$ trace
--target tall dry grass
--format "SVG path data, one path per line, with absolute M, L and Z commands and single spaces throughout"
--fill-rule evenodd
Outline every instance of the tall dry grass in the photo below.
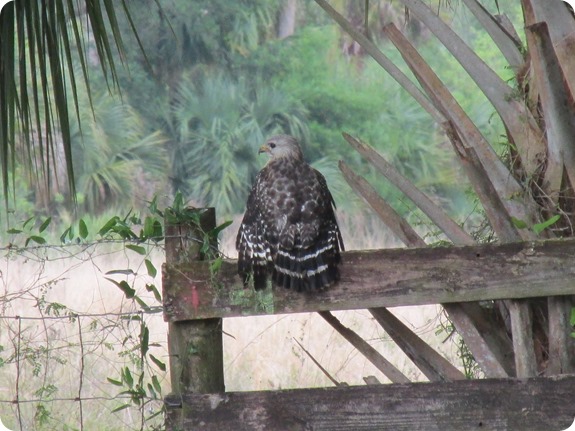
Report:
M 145 283 L 155 282 L 146 273 L 142 257 L 120 245 L 103 244 L 95 247 L 67 247 L 63 249 L 40 248 L 21 254 L 13 254 L 0 260 L 0 346 L 4 346 L 0 356 L 6 362 L 0 366 L 0 416 L 8 429 L 81 429 L 98 429 L 121 430 L 139 429 L 142 419 L 140 411 L 131 408 L 112 414 L 112 410 L 128 402 L 126 398 L 117 396 L 123 388 L 112 385 L 107 379 L 120 379 L 121 370 L 126 367 L 137 372 L 138 349 L 132 350 L 139 342 L 140 322 L 127 317 L 138 314 L 139 308 L 106 278 L 135 280 L 139 295 L 149 304 L 154 304 L 154 297 L 144 289 Z M 141 315 L 149 327 L 150 335 L 151 353 L 167 363 L 166 327 L 159 313 Z M 156 374 L 165 388 L 169 391 L 167 374 L 157 369 L 151 369 L 146 372 Z M 135 276 L 107 275 L 109 270 L 124 270 L 129 268 L 134 271 Z M 144 416 L 149 416 L 161 407 L 160 401 L 149 404 Z M 159 269 L 163 258 L 163 253 L 156 251 L 150 256 Z M 17 398 L 20 403 L 12 403 Z

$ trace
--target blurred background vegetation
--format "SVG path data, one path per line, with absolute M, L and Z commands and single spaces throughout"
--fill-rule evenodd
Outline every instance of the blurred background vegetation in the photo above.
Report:
M 103 76 L 97 47 L 87 31 L 86 53 L 89 88 L 78 84 L 79 115 L 69 115 L 77 206 L 74 210 L 62 157 L 56 151 L 52 168 L 57 174 L 48 186 L 34 175 L 38 166 L 25 151 L 13 162 L 14 185 L 8 189 L 8 211 L 2 211 L 3 227 L 35 216 L 53 218 L 52 227 L 59 233 L 76 218 L 97 219 L 143 207 L 155 196 L 167 204 L 178 190 L 195 206 L 215 206 L 220 218 L 241 214 L 254 177 L 266 161 L 256 151 L 266 137 L 276 133 L 290 133 L 302 139 L 306 159 L 326 175 L 340 211 L 351 219 L 369 211 L 341 179 L 336 162 L 342 158 L 368 179 L 389 202 L 405 216 L 414 210 L 343 141 L 342 130 L 360 137 L 375 148 L 425 192 L 435 197 L 456 220 L 462 222 L 474 211 L 475 200 L 453 158 L 449 142 L 427 114 L 311 0 L 246 0 L 235 2 L 219 0 L 140 0 L 127 2 L 143 51 L 123 14 L 117 16 L 124 43 L 123 53 L 115 52 L 119 89 Z M 405 28 L 421 53 L 431 64 L 490 142 L 497 143 L 504 131 L 501 121 L 480 91 L 472 85 L 460 83 L 464 75 L 460 66 L 413 17 L 407 21 L 403 8 L 394 2 L 370 1 L 369 34 L 396 64 L 402 64 L 400 56 L 385 39 L 382 26 L 391 21 Z M 438 11 L 505 80 L 513 76 L 496 47 L 465 8 L 453 2 Z M 343 0 L 336 5 L 352 21 L 363 27 L 363 1 Z M 504 10 L 514 21 L 520 20 L 520 4 Z M 79 61 L 71 72 L 80 76 L 83 70 Z M 86 20 L 80 13 L 69 20 Z M 506 150 L 504 143 L 497 150 L 501 153 Z M 506 7 L 503 1 L 492 8 Z M 69 112 L 75 112 L 71 99 Z

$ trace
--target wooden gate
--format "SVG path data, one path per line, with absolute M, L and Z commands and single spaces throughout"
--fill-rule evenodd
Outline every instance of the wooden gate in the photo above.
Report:
M 575 419 L 574 340 L 571 336 L 567 295 L 575 295 L 575 240 L 556 240 L 441 248 L 425 248 L 345 252 L 342 257 L 341 282 L 323 292 L 300 293 L 274 288 L 265 304 L 254 290 L 245 290 L 236 272 L 236 261 L 224 260 L 216 265 L 202 255 L 208 231 L 215 226 L 215 211 L 202 210 L 199 226 L 172 225 L 166 228 L 166 263 L 163 269 L 163 300 L 166 320 L 169 324 L 170 371 L 173 392 L 165 398 L 167 413 L 167 430 L 394 430 L 565 430 Z M 431 382 L 412 383 L 382 356 L 351 330 L 340 332 L 371 360 L 394 383 L 361 386 L 249 392 L 226 392 L 223 368 L 222 319 L 228 317 L 307 312 L 318 312 L 335 328 L 339 323 L 332 310 L 367 309 Z M 465 380 L 463 374 L 398 320 L 386 307 L 441 303 L 451 316 L 457 316 L 457 329 L 466 333 L 465 339 L 488 378 L 480 380 Z M 526 363 L 523 353 L 533 348 L 530 328 L 525 328 L 524 334 L 514 333 L 512 341 L 504 335 L 503 328 L 493 324 L 477 301 L 505 300 L 520 310 L 510 315 L 521 317 L 522 301 L 553 296 L 555 303 L 563 303 L 564 312 L 549 320 L 549 362 L 545 370 L 536 370 Z

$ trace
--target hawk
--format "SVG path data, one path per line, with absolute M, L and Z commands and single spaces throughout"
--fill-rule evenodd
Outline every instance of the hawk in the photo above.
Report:
M 287 135 L 272 136 L 260 149 L 258 153 L 268 153 L 270 160 L 258 174 L 247 201 L 245 214 L 237 235 L 236 246 L 238 253 L 238 272 L 246 284 L 252 273 L 256 290 L 265 288 L 269 272 L 275 285 L 302 291 L 308 291 L 327 287 L 339 279 L 340 250 L 344 250 L 343 242 L 334 212 L 335 204 L 323 175 L 304 161 L 300 146 L 294 137 Z

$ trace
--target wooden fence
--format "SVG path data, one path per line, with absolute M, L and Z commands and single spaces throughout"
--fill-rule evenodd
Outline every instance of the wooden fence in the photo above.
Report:
M 211 261 L 202 259 L 200 249 L 205 240 L 204 233 L 215 226 L 215 212 L 211 209 L 202 212 L 201 229 L 185 226 L 167 227 L 166 250 L 167 261 L 163 269 L 163 295 L 165 318 L 168 322 L 172 393 L 165 398 L 168 430 L 334 430 L 345 429 L 368 430 L 565 430 L 575 419 L 575 349 L 568 317 L 568 295 L 575 295 L 575 240 L 539 241 L 492 245 L 345 252 L 342 259 L 341 282 L 325 291 L 302 294 L 285 289 L 268 289 L 264 295 L 244 288 L 236 272 L 236 261 L 225 260 L 216 269 Z M 329 311 L 366 308 L 428 378 L 430 383 L 411 383 L 368 344 L 347 328 L 339 331 L 395 383 L 362 386 L 251 392 L 225 392 L 223 372 L 222 317 L 293 313 L 317 311 L 335 328 L 340 323 Z M 489 378 L 481 380 L 463 380 L 461 372 L 394 317 L 385 307 L 438 303 L 464 317 L 460 322 L 468 322 L 466 342 L 473 344 L 473 352 Z M 505 336 L 504 331 L 482 315 L 486 311 L 475 302 L 514 299 L 513 303 L 547 297 L 565 302 L 564 313 L 550 320 L 548 368 L 526 375 L 520 354 L 526 346 Z

